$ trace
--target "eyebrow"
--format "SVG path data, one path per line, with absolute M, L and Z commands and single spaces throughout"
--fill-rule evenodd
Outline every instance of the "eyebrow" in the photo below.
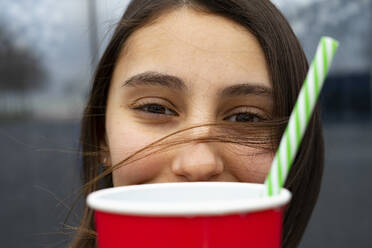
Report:
M 142 73 L 137 74 L 131 77 L 124 82 L 121 87 L 141 87 L 139 86 L 151 87 L 158 86 L 182 92 L 190 91 L 187 86 L 182 79 L 176 76 L 157 72 L 151 71 L 147 71 Z M 272 91 L 270 87 L 263 86 L 259 83 L 252 83 L 243 83 L 229 86 L 218 92 L 217 96 L 224 98 L 241 96 L 248 95 L 255 95 L 272 96 Z

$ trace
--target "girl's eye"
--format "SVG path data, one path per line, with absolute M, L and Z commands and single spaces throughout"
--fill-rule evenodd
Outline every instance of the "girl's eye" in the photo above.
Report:
M 238 113 L 230 116 L 224 119 L 224 120 L 236 122 L 259 122 L 265 119 L 263 118 L 262 118 L 256 114 L 251 113 L 247 112 L 241 112 L 243 113 Z
M 178 115 L 175 111 L 160 104 L 154 103 L 146 103 L 141 105 L 140 105 L 133 108 L 133 109 L 144 112 L 147 114 L 158 115 L 165 115 L 178 116 Z M 232 115 L 222 120 L 225 120 L 235 122 L 259 122 L 264 120 L 266 119 L 257 114 L 249 112 L 241 112 Z
M 134 109 L 152 114 L 167 115 L 177 115 L 177 113 L 170 109 L 159 104 L 155 104 L 155 103 L 153 104 L 146 104 L 135 107 Z

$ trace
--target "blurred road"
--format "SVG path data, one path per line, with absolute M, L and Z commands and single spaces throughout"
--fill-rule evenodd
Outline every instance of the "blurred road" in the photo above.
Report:
M 66 207 L 59 201 L 73 195 L 73 191 L 80 185 L 79 178 L 79 159 L 77 154 L 79 127 L 78 123 L 51 123 L 31 121 L 14 122 L 1 120 L 0 125 L 0 153 L 1 163 L 0 186 L 1 206 L 0 219 L 3 224 L 0 228 L 0 247 L 27 247 L 32 248 L 41 247 L 68 247 L 64 241 L 69 237 L 67 235 L 58 233 L 67 213 Z M 69 198 L 66 203 L 70 206 L 73 200 Z M 69 223 L 78 225 L 77 221 Z
M 79 167 L 78 144 L 79 126 L 78 122 L 72 122 L 10 121 L 0 120 L 0 156 L 1 160 L 0 187 L 1 206 L 0 217 L 2 224 L 0 228 L 0 243 L 2 247 L 66 247 L 69 236 L 64 234 L 58 233 L 67 213 L 66 206 L 60 203 L 61 199 L 68 198 L 66 203 L 69 207 L 74 199 L 73 191 L 79 187 Z M 310 223 L 301 244 L 300 248 L 329 247 L 347 248 L 351 247 L 366 248 L 372 247 L 372 240 L 369 236 L 372 229 L 372 196 L 371 178 L 372 174 L 372 123 L 356 124 L 325 124 L 324 129 L 326 145 L 326 164 L 322 187 L 321 195 Z M 73 216 L 69 224 L 78 226 L 78 219 Z M 80 214 L 78 209 L 75 214 Z

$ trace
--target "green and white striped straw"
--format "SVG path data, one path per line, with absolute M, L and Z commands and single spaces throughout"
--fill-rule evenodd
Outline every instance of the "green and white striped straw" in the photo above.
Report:
M 320 92 L 329 69 L 330 65 L 338 46 L 338 42 L 332 38 L 326 37 L 322 37 L 320 41 L 315 55 L 306 77 L 305 81 L 302 87 L 286 128 L 283 135 L 278 149 L 276 153 L 269 173 L 264 185 L 266 185 L 264 195 L 271 196 L 279 194 L 281 189 L 284 185 L 285 181 L 298 150 L 309 121 L 312 114 Z

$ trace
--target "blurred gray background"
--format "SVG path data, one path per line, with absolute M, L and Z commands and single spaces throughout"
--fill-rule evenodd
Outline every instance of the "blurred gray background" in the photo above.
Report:
M 0 247 L 67 247 L 70 232 L 62 233 L 60 229 L 80 185 L 80 160 L 78 152 L 79 121 L 88 92 L 92 71 L 112 32 L 113 27 L 127 5 L 127 0 L 67 0 L 63 1 L 43 0 L 0 0 L 0 184 L 1 205 L 0 210 Z M 370 185 L 372 172 L 372 42 L 371 0 L 274 0 L 276 4 L 288 19 L 303 45 L 310 62 L 320 38 L 324 34 L 340 40 L 340 47 L 321 95 L 322 114 L 326 147 L 326 163 L 321 194 L 310 223 L 301 244 L 300 248 L 321 247 L 372 247 L 371 232 L 372 186 Z M 67 224 L 78 226 L 81 200 Z

